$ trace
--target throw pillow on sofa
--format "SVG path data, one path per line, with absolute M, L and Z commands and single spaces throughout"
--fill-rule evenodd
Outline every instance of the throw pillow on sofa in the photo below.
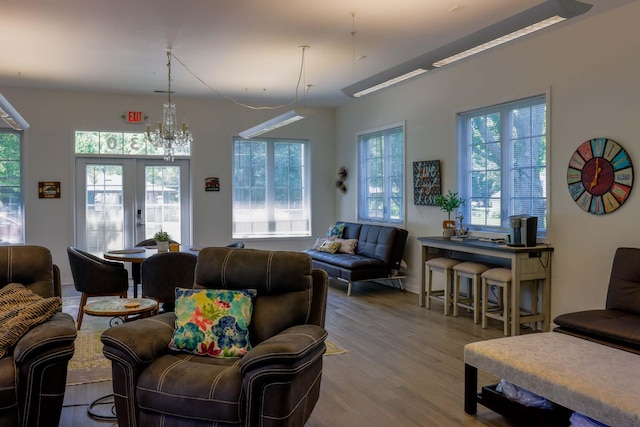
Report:
M 338 250 L 339 253 L 354 254 L 357 246 L 358 240 L 356 239 L 346 239 L 334 238 L 333 241 L 341 243 L 340 244 L 340 246 Z
M 176 288 L 175 312 L 176 316 L 174 333 L 169 345 L 171 349 L 219 358 L 230 357 L 241 357 L 251 349 L 248 327 L 251 320 L 253 305 L 257 293 L 255 289 L 235 290 L 213 289 L 190 289 Z
M 344 229 L 345 225 L 344 223 L 337 223 L 329 228 L 327 232 L 327 237 L 330 238 L 332 237 L 337 238 L 342 238 L 343 236 Z
M 336 241 L 328 240 L 326 240 L 317 250 L 321 252 L 325 252 L 333 254 L 337 253 L 340 248 L 340 242 Z
M 330 239 L 324 238 L 317 238 L 314 244 L 311 249 L 314 250 L 318 250 L 322 245 L 325 242 Z

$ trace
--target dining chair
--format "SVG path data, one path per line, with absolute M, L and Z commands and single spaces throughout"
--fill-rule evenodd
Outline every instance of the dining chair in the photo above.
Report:
M 123 263 L 110 261 L 97 257 L 89 253 L 73 247 L 68 247 L 67 251 L 74 283 L 75 289 L 82 294 L 77 316 L 77 329 L 80 331 L 84 314 L 84 306 L 86 305 L 88 297 L 105 296 L 118 296 L 122 298 L 126 298 L 129 285 L 128 278 L 128 273 Z
M 154 299 L 162 304 L 163 311 L 173 311 L 175 296 L 175 287 L 192 288 L 194 281 L 194 273 L 197 260 L 197 256 L 193 254 L 184 252 L 166 252 L 155 254 L 143 261 L 141 267 L 142 297 Z

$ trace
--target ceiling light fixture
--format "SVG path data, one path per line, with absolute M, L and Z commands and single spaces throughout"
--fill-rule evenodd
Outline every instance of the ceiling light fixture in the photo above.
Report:
M 238 134 L 241 138 L 248 139 L 266 133 L 270 131 L 287 125 L 307 117 L 313 114 L 313 111 L 305 108 L 296 108 L 243 131 Z M 304 76 L 306 81 L 305 58 L 305 50 L 310 47 L 304 44 L 302 47 L 302 56 L 300 73 L 296 90 L 296 98 L 295 103 L 297 103 L 298 97 L 298 91 L 302 77 Z M 302 100 L 306 100 L 306 93 L 312 85 L 307 85 L 305 80 L 304 84 L 305 94 Z
M 0 118 L 15 130 L 20 131 L 28 129 L 29 125 L 23 117 L 18 113 L 4 96 L 0 93 Z
M 311 110 L 305 109 L 294 109 L 285 113 L 239 133 L 242 138 L 247 139 L 260 135 L 275 129 L 292 123 L 307 117 L 313 113 Z
M 524 36 L 585 13 L 591 9 L 592 5 L 574 0 L 548 0 L 543 3 L 496 23 L 469 35 L 408 61 L 376 74 L 342 89 L 345 94 L 352 97 L 358 97 L 392 85 L 416 76 L 425 72 L 454 62 Z
M 152 131 L 149 124 L 145 134 L 145 139 L 156 147 L 164 149 L 164 161 L 174 161 L 176 147 L 183 147 L 189 145 L 193 140 L 192 135 L 189 130 L 187 124 L 183 121 L 180 127 L 178 123 L 176 111 L 176 106 L 171 100 L 172 89 L 171 88 L 171 50 L 167 49 L 168 87 L 168 101 L 163 107 L 161 119 L 158 123 L 158 128 Z

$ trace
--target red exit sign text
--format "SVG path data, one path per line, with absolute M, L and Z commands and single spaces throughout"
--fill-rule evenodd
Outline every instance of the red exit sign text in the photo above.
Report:
M 127 123 L 143 123 L 144 118 L 143 113 L 144 112 L 136 111 L 128 111 L 126 115 L 126 119 Z

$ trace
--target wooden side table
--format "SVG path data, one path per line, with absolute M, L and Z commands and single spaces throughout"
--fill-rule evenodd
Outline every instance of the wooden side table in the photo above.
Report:
M 130 320 L 130 316 L 148 317 L 157 313 L 158 309 L 158 302 L 152 299 L 144 298 L 112 298 L 90 303 L 84 306 L 84 312 L 89 315 L 107 317 L 112 317 L 109 323 L 110 327 Z M 92 419 L 100 421 L 111 421 L 116 419 L 114 409 L 113 394 L 109 394 L 93 401 L 89 406 L 87 412 Z M 94 411 L 93 409 L 101 405 L 112 405 L 112 414 L 106 415 Z
M 155 314 L 158 310 L 158 302 L 152 299 L 146 298 L 112 298 L 90 303 L 85 305 L 84 310 L 85 314 L 96 316 L 109 317 L 113 317 L 109 323 L 112 326 L 119 323 L 116 319 L 120 319 L 124 322 L 128 321 L 131 316 L 147 317 Z

